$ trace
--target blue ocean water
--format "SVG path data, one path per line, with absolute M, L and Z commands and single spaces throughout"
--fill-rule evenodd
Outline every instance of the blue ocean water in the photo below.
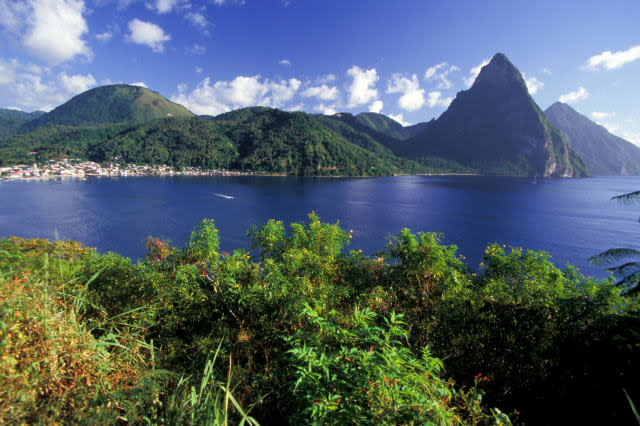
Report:
M 413 176 L 370 178 L 222 177 L 152 177 L 65 179 L 60 181 L 0 181 L 0 237 L 11 236 L 75 239 L 102 252 L 114 251 L 136 260 L 145 254 L 144 239 L 150 235 L 171 240 L 174 244 L 182 245 L 195 225 L 205 217 L 214 219 L 220 232 L 222 250 L 251 247 L 245 232 L 254 224 L 262 224 L 272 217 L 287 222 L 305 220 L 308 213 L 314 210 L 323 221 L 334 222 L 339 220 L 344 229 L 354 229 L 351 247 L 371 254 L 383 248 L 391 235 L 406 227 L 414 231 L 443 232 L 447 244 L 456 244 L 470 266 L 476 267 L 487 244 L 493 242 L 549 252 L 557 265 L 572 263 L 589 275 L 604 276 L 604 271 L 587 263 L 589 257 L 610 247 L 637 247 L 640 243 L 640 208 L 621 206 L 609 200 L 613 195 L 640 190 L 640 177 L 604 177 L 584 179 L 556 179 L 466 176 Z

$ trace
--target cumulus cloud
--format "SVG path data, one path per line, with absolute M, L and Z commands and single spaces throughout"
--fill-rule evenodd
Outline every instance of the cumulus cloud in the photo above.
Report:
M 453 87 L 453 83 L 447 78 L 448 74 L 455 71 L 459 71 L 458 67 L 454 65 L 448 65 L 447 62 L 442 62 L 427 69 L 424 75 L 424 79 L 430 81 L 437 81 L 437 89 L 449 89 Z
M 335 105 L 328 105 L 320 104 L 313 108 L 317 111 L 320 111 L 322 114 L 327 115 L 333 115 L 337 113 L 337 111 Z
M 369 111 L 372 112 L 377 113 L 381 113 L 383 109 L 383 103 L 381 100 L 377 100 L 370 104 L 369 107 Z
M 147 6 L 152 9 L 161 14 L 169 13 L 181 0 L 157 0 L 152 3 L 147 3 Z
M 398 100 L 398 106 L 407 111 L 415 111 L 419 109 L 424 105 L 425 101 L 424 95 L 425 91 L 420 88 L 417 76 L 414 73 L 411 78 L 406 78 L 399 74 L 393 74 L 392 78 L 388 81 L 387 90 L 386 92 L 390 94 L 399 93 L 403 93 Z
M 403 126 L 408 126 L 412 124 L 410 123 L 405 121 L 402 113 L 396 115 L 392 114 L 388 114 L 387 116 L 392 119 L 399 123 Z
M 198 73 L 202 73 L 204 71 L 202 67 L 198 66 L 195 67 L 195 72 Z
M 467 87 L 471 87 L 482 68 L 490 62 L 490 58 L 489 60 L 488 58 L 483 60 L 480 64 L 472 68 L 469 72 L 469 76 L 463 79 Z
M 536 94 L 538 90 L 542 88 L 544 85 L 544 83 L 540 81 L 535 77 L 527 77 L 524 75 L 522 76 L 525 78 L 525 82 L 529 92 L 532 95 Z
M 567 103 L 571 103 L 587 99 L 589 96 L 588 90 L 583 87 L 579 87 L 576 91 L 571 92 L 561 95 L 558 99 L 559 102 Z
M 582 68 L 586 70 L 595 71 L 602 69 L 611 70 L 620 68 L 629 63 L 640 59 L 640 45 L 630 47 L 628 50 L 613 52 L 609 51 L 605 51 L 597 55 L 590 57 Z
M 157 25 L 134 18 L 133 20 L 129 21 L 128 25 L 130 32 L 127 39 L 134 43 L 148 46 L 155 52 L 164 52 L 164 44 L 171 39 L 170 35 L 165 33 L 163 29 Z
M 177 94 L 172 97 L 173 101 L 183 105 L 195 113 L 215 115 L 238 108 L 258 105 L 276 107 L 280 107 L 286 102 L 292 99 L 301 86 L 301 82 L 294 78 L 288 80 L 272 81 L 268 79 L 262 79 L 259 75 L 254 76 L 239 76 L 230 81 L 220 81 L 212 83 L 208 76 L 192 90 L 188 91 L 186 85 L 179 85 Z
M 83 75 L 79 74 L 70 76 L 65 73 L 67 72 L 63 72 L 59 74 L 60 82 L 62 86 L 67 92 L 72 93 L 81 93 L 96 85 L 96 81 L 91 74 Z
M 308 88 L 301 92 L 301 96 L 306 97 L 315 97 L 321 100 L 335 100 L 338 96 L 339 92 L 337 87 L 333 86 L 328 86 L 324 84 L 320 86 L 313 86 Z
M 145 88 L 149 88 L 148 87 L 144 82 L 133 82 L 128 84 L 132 86 L 137 86 Z
M 107 32 L 97 34 L 96 33 L 95 38 L 101 41 L 107 41 L 112 38 L 113 34 L 111 31 L 105 31 Z
M 438 91 L 429 92 L 428 97 L 427 103 L 430 108 L 438 107 L 442 107 L 447 108 L 454 99 L 451 97 L 443 97 L 442 93 Z
M 541 69 L 541 73 L 542 72 L 548 75 L 552 75 L 552 73 L 549 67 L 544 67 Z
M 279 61 L 279 63 L 280 65 L 289 66 L 291 65 L 291 61 L 287 59 L 283 59 Z
M 595 111 L 591 113 L 592 117 L 597 120 L 603 120 L 615 117 L 616 113 L 614 112 L 599 112 Z
M 19 38 L 24 48 L 32 55 L 42 60 L 55 65 L 72 59 L 77 56 L 83 56 L 89 59 L 93 56 L 83 37 L 88 31 L 88 27 L 84 17 L 86 10 L 83 0 L 27 0 L 19 2 L 4 0 L 0 0 L 0 24 L 9 32 Z
M 74 75 L 69 75 L 65 72 L 60 73 L 48 79 L 40 73 L 37 67 L 23 65 L 16 60 L 8 61 L 0 61 L 0 67 L 11 68 L 14 75 L 8 77 L 0 71 L 0 99 L 8 105 L 15 106 L 22 110 L 41 110 L 48 111 L 65 102 L 70 98 L 96 85 L 96 81 L 91 74 L 85 75 L 78 74 Z
M 352 82 L 348 88 L 349 94 L 348 107 L 351 108 L 376 100 L 378 96 L 378 92 L 375 85 L 379 78 L 375 68 L 364 70 L 359 67 L 354 65 L 348 70 L 347 74 L 352 77 Z

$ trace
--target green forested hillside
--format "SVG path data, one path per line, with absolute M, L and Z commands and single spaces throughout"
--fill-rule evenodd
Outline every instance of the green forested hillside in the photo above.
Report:
M 563 133 L 569 144 L 583 159 L 590 173 L 597 175 L 640 175 L 640 147 L 612 134 L 605 128 L 595 123 L 566 104 L 559 102 L 555 102 L 545 112 L 550 122 Z
M 120 84 L 98 87 L 79 94 L 50 112 L 25 124 L 22 129 L 26 131 L 39 127 L 57 125 L 76 126 L 152 120 L 169 116 L 178 117 L 192 117 L 192 113 L 182 106 L 169 101 L 158 93 L 143 87 Z
M 45 113 L 41 111 L 36 111 L 29 113 L 17 110 L 0 108 L 0 140 L 12 136 L 16 134 L 23 124 L 39 117 Z
M 124 162 L 147 164 L 167 164 L 177 167 L 192 166 L 302 175 L 388 175 L 396 173 L 413 173 L 426 170 L 415 162 L 394 156 L 390 151 L 368 135 L 337 122 L 325 122 L 322 118 L 301 112 L 291 113 L 269 108 L 256 107 L 238 110 L 216 117 L 167 118 L 139 123 L 106 124 L 80 127 L 63 126 L 41 127 L 0 142 L 0 159 L 4 164 L 46 159 L 61 153 L 102 162 L 119 155 Z M 36 151 L 35 157 L 26 153 Z

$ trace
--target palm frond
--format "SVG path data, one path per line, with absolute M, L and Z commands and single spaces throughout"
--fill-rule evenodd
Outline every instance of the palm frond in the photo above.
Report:
M 633 192 L 612 197 L 612 200 L 614 200 L 621 204 L 626 205 L 640 204 L 640 191 L 635 191 L 637 192 Z
M 607 268 L 607 270 L 615 275 L 632 275 L 640 272 L 640 262 L 628 262 L 621 265 L 614 267 Z
M 589 262 L 595 265 L 601 265 L 625 258 L 631 258 L 640 257 L 640 250 L 633 249 L 627 248 L 614 248 L 601 253 L 590 258 Z

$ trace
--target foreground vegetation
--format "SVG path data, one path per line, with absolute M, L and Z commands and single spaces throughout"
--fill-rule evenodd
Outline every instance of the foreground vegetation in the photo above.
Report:
M 600 281 L 582 276 L 575 268 L 557 269 L 544 252 L 527 252 L 494 244 L 487 248 L 478 270 L 468 268 L 454 246 L 441 246 L 439 234 L 402 232 L 374 257 L 347 248 L 352 234 L 335 224 L 325 224 L 312 213 L 308 222 L 285 225 L 273 220 L 249 231 L 253 251 L 219 252 L 219 235 L 212 220 L 203 220 L 182 249 L 150 237 L 146 259 L 136 264 L 114 253 L 102 255 L 77 243 L 14 238 L 0 241 L 0 423 L 30 423 L 283 424 L 494 424 L 629 423 L 634 417 L 624 391 L 634 401 L 639 400 L 640 300 L 610 280 Z

